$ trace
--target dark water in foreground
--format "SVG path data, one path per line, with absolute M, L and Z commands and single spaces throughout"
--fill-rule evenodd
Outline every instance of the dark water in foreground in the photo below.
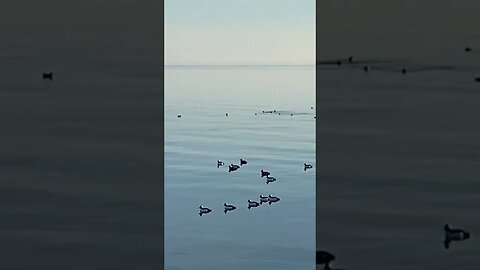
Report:
M 188 68 L 166 68 L 165 73 L 165 265 L 167 270 L 188 269 L 314 269 L 315 254 L 315 168 L 303 171 L 303 163 L 315 164 L 315 135 L 314 102 L 315 98 L 314 85 L 315 68 L 222 68 L 210 69 Z M 271 205 L 264 204 L 256 208 L 247 209 L 247 199 L 258 201 L 261 194 L 279 196 L 280 201 Z M 227 166 L 216 168 L 217 160 L 238 164 L 241 157 L 249 162 L 236 172 L 227 173 Z M 268 170 L 277 180 L 267 185 L 265 179 L 260 177 L 260 169 Z M 199 217 L 199 205 L 210 207 L 213 212 Z M 224 214 L 224 202 L 235 205 L 238 209 Z M 262 110 L 281 110 L 282 114 L 254 114 Z
M 160 269 L 162 265 L 161 220 L 162 202 L 159 194 L 161 186 L 159 165 L 162 155 L 161 124 L 161 81 L 160 66 L 141 60 L 142 55 L 137 55 L 137 61 L 142 65 L 133 65 L 121 57 L 104 54 L 104 61 L 89 59 L 70 59 L 63 61 L 34 55 L 2 62 L 0 66 L 0 122 L 2 126 L 0 134 L 1 147 L 0 156 L 0 250 L 2 256 L 0 267 L 4 269 L 103 269 Z M 43 81 L 40 76 L 47 68 L 45 62 L 53 62 L 54 81 Z
M 480 247 L 478 236 L 480 229 L 478 210 L 480 203 L 480 125 L 480 87 L 473 79 L 480 64 L 460 50 L 451 54 L 456 57 L 443 59 L 441 64 L 454 63 L 453 68 L 408 73 L 404 76 L 399 72 L 386 72 L 379 70 L 366 73 L 360 68 L 322 68 L 317 72 L 318 122 L 317 146 L 319 150 L 320 162 L 318 181 L 317 231 L 320 241 L 318 247 L 332 252 L 337 255 L 335 267 L 360 270 L 376 269 L 477 269 L 480 262 Z M 472 238 L 466 242 L 453 243 L 449 251 L 443 248 L 443 226 L 446 222 L 472 232 Z M 397 62 L 395 67 L 412 66 L 412 62 Z

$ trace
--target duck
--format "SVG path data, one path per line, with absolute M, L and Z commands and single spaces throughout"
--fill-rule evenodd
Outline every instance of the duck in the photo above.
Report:
M 265 202 L 265 203 L 268 202 L 268 196 L 264 196 L 260 195 L 260 204 L 261 204 Z
M 224 165 L 224 162 L 223 162 L 219 160 L 217 162 L 217 168 Z
M 314 166 L 304 163 L 304 171 L 306 171 L 308 169 L 314 168 L 312 167 Z
M 480 77 L 476 77 L 475 80 L 475 82 L 480 82 Z
M 366 73 L 367 72 L 369 71 L 369 66 L 364 66 L 363 69 Z
M 257 203 L 259 202 L 251 201 L 249 198 L 248 203 L 248 209 L 252 208 L 253 207 L 257 207 L 261 204 Z
M 247 164 L 247 161 L 242 159 L 240 159 L 240 166 Z
M 449 224 L 445 224 L 444 226 L 445 236 L 444 245 L 446 249 L 448 249 L 451 241 L 462 241 L 466 240 L 470 238 L 470 233 L 462 229 L 453 229 Z
M 276 178 L 269 176 L 267 176 L 267 182 L 266 180 L 267 185 L 268 183 L 276 181 Z
M 407 71 L 404 67 L 402 70 L 403 75 L 404 74 L 408 73 L 407 72 Z
M 326 251 L 318 250 L 316 252 L 316 264 L 323 264 L 328 265 L 333 261 L 334 261 L 336 257 L 332 254 Z
M 465 52 L 469 52 L 473 50 L 469 47 L 465 47 Z
M 277 202 L 281 199 L 279 198 L 274 196 L 268 195 L 269 206 L 272 202 Z
M 349 63 L 353 63 L 353 56 L 350 56 L 348 59 Z
M 206 214 L 211 212 L 212 210 L 206 207 L 203 207 L 201 204 L 199 207 L 200 211 L 199 215 L 202 216 L 202 214 Z
M 239 169 L 241 167 L 238 165 L 232 164 L 230 165 L 229 166 L 229 172 L 235 171 Z
M 261 177 L 268 176 L 270 175 L 270 172 L 262 170 L 261 171 Z
M 228 113 L 226 113 L 226 117 L 228 117 Z
M 337 66 L 340 66 L 341 65 L 341 61 L 337 61 Z
M 226 215 L 226 212 L 235 210 L 237 208 L 233 205 L 230 205 L 226 203 L 224 203 L 224 212 Z
M 180 118 L 182 117 L 181 114 L 178 114 L 177 117 Z
M 314 109 L 313 105 L 311 108 L 312 109 Z
M 42 76 L 43 79 L 53 80 L 53 73 L 51 72 L 49 73 L 43 73 Z

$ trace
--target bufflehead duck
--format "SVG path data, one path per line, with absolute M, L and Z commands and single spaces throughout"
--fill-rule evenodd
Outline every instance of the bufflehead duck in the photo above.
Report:
M 224 203 L 224 212 L 226 213 L 227 211 L 231 211 L 236 209 L 237 208 L 233 205 L 230 205 L 226 203 Z
M 260 195 L 260 204 L 265 203 L 263 202 L 268 202 L 268 196 L 264 196 Z
M 306 171 L 308 169 L 314 168 L 312 167 L 314 166 L 304 163 L 304 171 Z
M 261 171 L 261 177 L 268 176 L 270 175 L 270 172 L 262 170 Z
M 470 238 L 470 233 L 462 229 L 455 229 L 451 228 L 449 224 L 445 224 L 444 226 L 445 236 L 444 245 L 446 249 L 448 249 L 451 241 L 462 241 Z
M 276 178 L 269 176 L 267 176 L 267 182 L 266 180 L 267 185 L 268 183 L 276 181 Z
M 212 210 L 206 207 L 204 207 L 200 205 L 199 207 L 200 211 L 199 215 L 202 216 L 202 214 L 206 214 L 211 212 Z
M 254 201 L 248 200 L 248 209 L 250 209 L 252 207 L 258 207 L 259 205 L 259 203 Z
M 229 172 L 235 171 L 239 169 L 241 167 L 238 165 L 232 164 L 230 165 L 229 166 Z
M 277 202 L 281 199 L 279 198 L 274 196 L 268 195 L 269 206 L 272 202 Z
M 247 161 L 242 159 L 240 159 L 240 166 L 247 164 Z
M 224 162 L 223 162 L 219 160 L 217 162 L 217 168 L 224 165 Z

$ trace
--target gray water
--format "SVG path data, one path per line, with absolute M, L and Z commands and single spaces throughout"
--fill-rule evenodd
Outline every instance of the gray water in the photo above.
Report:
M 315 164 L 315 107 L 315 71 L 313 67 L 166 67 L 165 74 L 165 269 L 222 269 L 313 269 L 315 260 L 315 168 L 304 171 L 303 163 Z M 280 201 L 270 205 L 264 204 L 256 208 L 247 209 L 249 199 L 259 202 L 260 194 L 280 197 Z M 249 162 L 234 172 L 228 172 L 227 164 L 238 164 L 241 157 Z M 268 171 L 278 180 L 268 184 L 260 175 L 261 168 Z M 199 216 L 199 205 L 211 208 L 213 212 Z M 224 202 L 237 206 L 236 210 L 224 213 Z M 261 110 L 279 110 L 281 114 L 262 114 Z M 225 161 L 225 166 L 217 168 L 217 160 Z
M 159 126 L 162 120 L 161 62 L 155 62 L 155 51 L 148 48 L 128 48 L 102 40 L 83 39 L 85 43 L 91 42 L 91 48 L 70 46 L 65 41 L 57 43 L 61 35 L 50 41 L 50 31 L 38 31 L 46 36 L 42 43 L 30 42 L 24 39 L 30 32 L 20 30 L 11 35 L 3 34 L 0 68 L 0 120 L 2 127 L 0 134 L 0 252 L 2 256 L 1 269 L 113 269 L 160 269 L 162 265 L 162 246 L 161 237 L 162 219 L 161 174 L 159 165 L 162 159 L 162 134 Z M 42 72 L 54 72 L 54 81 L 42 80 Z M 7 44 L 18 42 L 16 46 Z
M 360 65 L 345 65 L 341 67 L 320 67 L 317 72 L 318 118 L 317 146 L 319 150 L 319 158 L 317 222 L 318 248 L 330 251 L 337 255 L 334 266 L 351 269 L 477 269 L 480 262 L 480 245 L 478 241 L 480 226 L 478 211 L 480 204 L 480 151 L 480 91 L 479 84 L 473 81 L 480 70 L 480 56 L 463 52 L 463 43 L 459 41 L 456 49 L 450 44 L 443 49 L 452 49 L 440 57 L 435 52 L 398 59 L 388 64 L 370 64 L 377 67 L 366 74 Z M 472 232 L 472 238 L 463 242 L 454 242 L 448 250 L 443 247 L 444 234 L 443 226 L 445 222 Z M 403 75 L 400 71 L 403 67 L 415 71 Z M 373 49 L 365 58 L 374 59 Z

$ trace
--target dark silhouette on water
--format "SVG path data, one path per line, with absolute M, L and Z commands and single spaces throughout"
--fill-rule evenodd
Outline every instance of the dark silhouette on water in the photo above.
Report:
M 233 205 L 230 205 L 226 203 L 224 203 L 224 211 L 225 215 L 228 211 L 232 211 L 236 209 L 237 208 Z
M 451 228 L 449 224 L 445 224 L 444 227 L 445 234 L 444 247 L 448 250 L 450 246 L 450 242 L 455 241 L 462 241 L 466 240 L 470 238 L 470 233 L 462 229 L 455 229 Z
M 268 176 L 270 175 L 270 172 L 262 170 L 261 171 L 261 177 Z
M 199 207 L 200 210 L 199 215 L 202 216 L 204 214 L 210 213 L 212 210 L 206 207 L 203 207 L 201 204 Z
M 280 201 L 280 198 L 274 196 L 268 195 L 268 200 L 270 202 L 268 202 L 270 206 L 273 202 L 277 202 Z
M 306 171 L 308 169 L 314 168 L 312 167 L 314 166 L 304 163 L 304 171 Z
M 326 251 L 324 251 L 318 250 L 320 251 L 316 251 L 316 264 L 320 264 L 321 265 L 323 264 L 328 265 L 333 261 L 335 260 L 335 256 L 332 254 Z
M 217 162 L 217 168 L 219 168 L 219 167 L 224 165 L 224 162 L 223 162 L 219 160 Z
M 247 164 L 247 161 L 242 159 L 240 159 L 240 166 Z
M 230 172 L 238 170 L 240 167 L 239 165 L 232 164 L 228 166 L 230 167 L 229 168 L 228 172 Z
M 259 202 L 251 201 L 249 198 L 248 203 L 248 209 L 252 208 L 253 207 L 257 207 L 261 204 L 257 203 Z
M 267 185 L 268 183 L 276 181 L 276 178 L 269 176 L 267 176 L 267 182 L 266 180 Z
M 42 78 L 44 79 L 53 80 L 53 73 L 51 72 L 49 73 L 43 73 Z
M 348 59 L 349 64 L 350 63 L 353 63 L 353 56 L 350 56 Z
M 181 118 L 181 114 L 178 114 L 177 117 L 180 118 Z
M 228 117 L 228 113 L 226 113 L 226 117 Z
M 465 47 L 465 52 L 469 52 L 473 50 L 469 47 Z
M 337 61 L 337 66 L 341 66 L 342 62 L 341 64 L 341 61 Z
M 480 77 L 476 77 L 475 80 L 475 82 L 480 82 Z
M 369 71 L 369 67 L 368 66 L 364 66 L 363 69 L 366 73 L 367 72 Z
M 403 75 L 404 74 L 408 73 L 407 72 L 407 71 L 404 67 L 402 70 Z
M 265 202 L 265 203 L 268 202 L 268 196 L 264 196 L 260 195 L 260 204 L 261 204 Z

